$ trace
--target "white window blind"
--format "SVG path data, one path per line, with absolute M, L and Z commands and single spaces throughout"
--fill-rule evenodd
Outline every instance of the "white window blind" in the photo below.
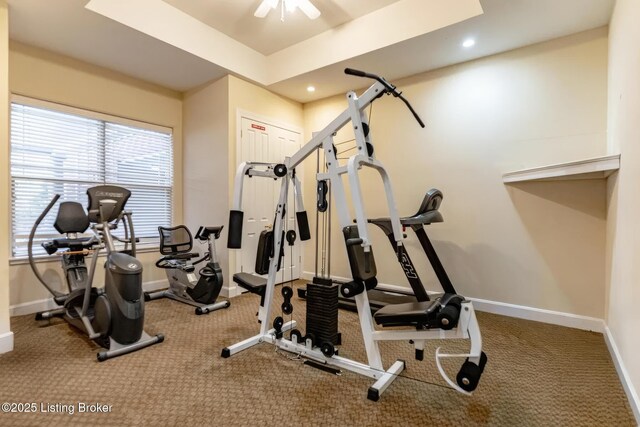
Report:
M 157 226 L 170 226 L 172 217 L 173 155 L 172 135 L 170 131 L 149 130 L 143 123 L 138 128 L 129 121 L 125 124 L 98 118 L 91 118 L 92 113 L 76 114 L 12 102 L 11 110 L 12 254 L 14 258 L 26 257 L 29 233 L 35 221 L 56 193 L 61 195 L 60 201 L 79 201 L 86 209 L 87 203 L 86 189 L 95 185 L 112 184 L 124 187 L 131 191 L 132 195 L 125 208 L 132 211 L 136 236 L 141 238 L 140 245 L 157 244 Z M 40 226 L 34 244 L 34 253 L 40 255 L 45 253 L 39 243 L 60 235 L 52 226 L 59 207 L 55 206 Z

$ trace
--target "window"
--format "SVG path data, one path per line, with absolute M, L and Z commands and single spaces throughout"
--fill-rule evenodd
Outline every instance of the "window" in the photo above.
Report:
M 36 219 L 55 195 L 61 194 L 60 201 L 79 201 L 86 209 L 87 203 L 86 189 L 95 185 L 108 184 L 123 186 L 133 192 L 125 209 L 132 211 L 135 234 L 141 239 L 139 245 L 157 245 L 157 226 L 170 226 L 172 217 L 173 155 L 171 129 L 131 121 L 15 96 L 11 106 L 11 173 L 12 195 L 11 201 L 12 237 L 12 257 L 26 258 L 29 233 Z M 60 235 L 52 226 L 58 209 L 56 205 L 39 227 L 34 244 L 34 254 L 41 255 L 45 254 L 39 243 Z

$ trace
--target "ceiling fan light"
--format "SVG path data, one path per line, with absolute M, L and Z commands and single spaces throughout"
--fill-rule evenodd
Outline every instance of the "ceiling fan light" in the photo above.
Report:
M 263 0 L 258 7 L 254 13 L 254 16 L 260 18 L 265 18 L 271 9 L 277 7 L 278 1 L 279 0 Z
M 297 0 L 297 5 L 300 9 L 309 19 L 313 20 L 319 17 L 322 13 L 308 0 Z
M 298 5 L 298 1 L 296 0 L 283 0 L 285 5 L 286 10 L 291 13 L 292 11 L 293 13 Z
M 254 13 L 254 17 L 263 18 L 267 16 L 270 10 L 278 8 L 281 4 L 281 20 L 284 20 L 284 12 L 285 10 L 290 13 L 294 12 L 296 9 L 300 9 L 307 17 L 313 20 L 319 17 L 321 13 L 311 2 L 310 0 L 282 0 L 282 4 L 279 0 L 262 0 L 262 1 Z

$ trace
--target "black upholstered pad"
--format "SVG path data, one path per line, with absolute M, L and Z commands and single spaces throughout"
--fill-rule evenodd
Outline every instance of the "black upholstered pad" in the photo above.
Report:
M 68 201 L 60 203 L 60 204 L 57 216 L 54 223 L 54 227 L 60 234 L 73 233 L 83 233 L 90 226 L 89 219 L 81 204 L 77 202 Z
M 76 247 L 80 246 L 85 247 L 92 246 L 98 242 L 92 242 L 90 245 L 89 243 L 91 239 L 90 237 L 82 237 L 74 239 L 65 238 L 61 238 L 53 239 L 52 242 L 53 246 L 60 249 L 65 248 Z
M 433 301 L 414 302 L 399 304 L 390 304 L 383 307 L 374 314 L 374 318 L 377 324 L 384 325 L 392 325 L 396 326 L 422 324 L 426 324 L 434 315 L 440 305 L 438 300 Z
M 267 279 L 262 277 L 247 273 L 237 273 L 233 275 L 233 281 L 243 288 L 254 294 L 263 295 L 266 288 Z

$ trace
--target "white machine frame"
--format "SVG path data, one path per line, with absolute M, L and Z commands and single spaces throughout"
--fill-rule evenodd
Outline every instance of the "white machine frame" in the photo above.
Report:
M 245 162 L 238 167 L 235 182 L 233 209 L 241 212 L 243 183 L 245 176 L 274 178 L 283 177 L 281 187 L 274 228 L 274 254 L 280 253 L 283 243 L 283 228 L 290 181 L 295 189 L 297 211 L 304 211 L 299 182 L 295 176 L 295 168 L 319 148 L 324 150 L 327 172 L 316 175 L 318 180 L 330 180 L 340 226 L 345 227 L 353 225 L 349 210 L 342 175 L 348 176 L 359 235 L 365 252 L 370 252 L 371 243 L 367 229 L 367 220 L 358 173 L 362 167 L 371 167 L 380 173 L 383 185 L 396 244 L 402 246 L 403 236 L 402 229 L 394 198 L 390 179 L 383 165 L 375 157 L 374 152 L 369 155 L 370 133 L 362 130 L 368 129 L 368 120 L 364 110 L 377 98 L 391 91 L 388 82 L 375 81 L 359 98 L 353 90 L 347 93 L 348 108 L 344 111 L 292 156 L 285 159 L 286 175 L 276 174 L 277 167 L 283 165 Z M 405 368 L 405 361 L 396 360 L 388 369 L 384 368 L 378 342 L 383 341 L 413 340 L 416 350 L 423 350 L 426 341 L 436 339 L 470 339 L 470 352 L 462 354 L 443 354 L 438 347 L 435 355 L 438 368 L 445 381 L 454 389 L 464 394 L 470 394 L 450 379 L 441 366 L 440 358 L 467 358 L 476 364 L 480 363 L 482 344 L 481 334 L 472 303 L 466 300 L 462 302 L 459 320 L 456 328 L 449 330 L 434 329 L 428 330 L 376 330 L 366 291 L 354 296 L 367 356 L 367 364 L 335 355 L 327 358 L 319 349 L 313 349 L 310 341 L 300 343 L 295 339 L 276 338 L 276 331 L 271 326 L 272 307 L 279 259 L 276 254 L 270 261 L 264 304 L 257 315 L 261 325 L 259 334 L 228 347 L 222 353 L 227 357 L 262 342 L 270 343 L 281 349 L 322 364 L 358 373 L 376 380 L 369 389 L 368 398 L 376 400 L 390 384 Z M 346 165 L 339 166 L 332 137 L 350 121 L 353 126 L 357 152 L 348 159 Z M 294 320 L 283 325 L 282 332 L 293 329 L 297 324 Z

